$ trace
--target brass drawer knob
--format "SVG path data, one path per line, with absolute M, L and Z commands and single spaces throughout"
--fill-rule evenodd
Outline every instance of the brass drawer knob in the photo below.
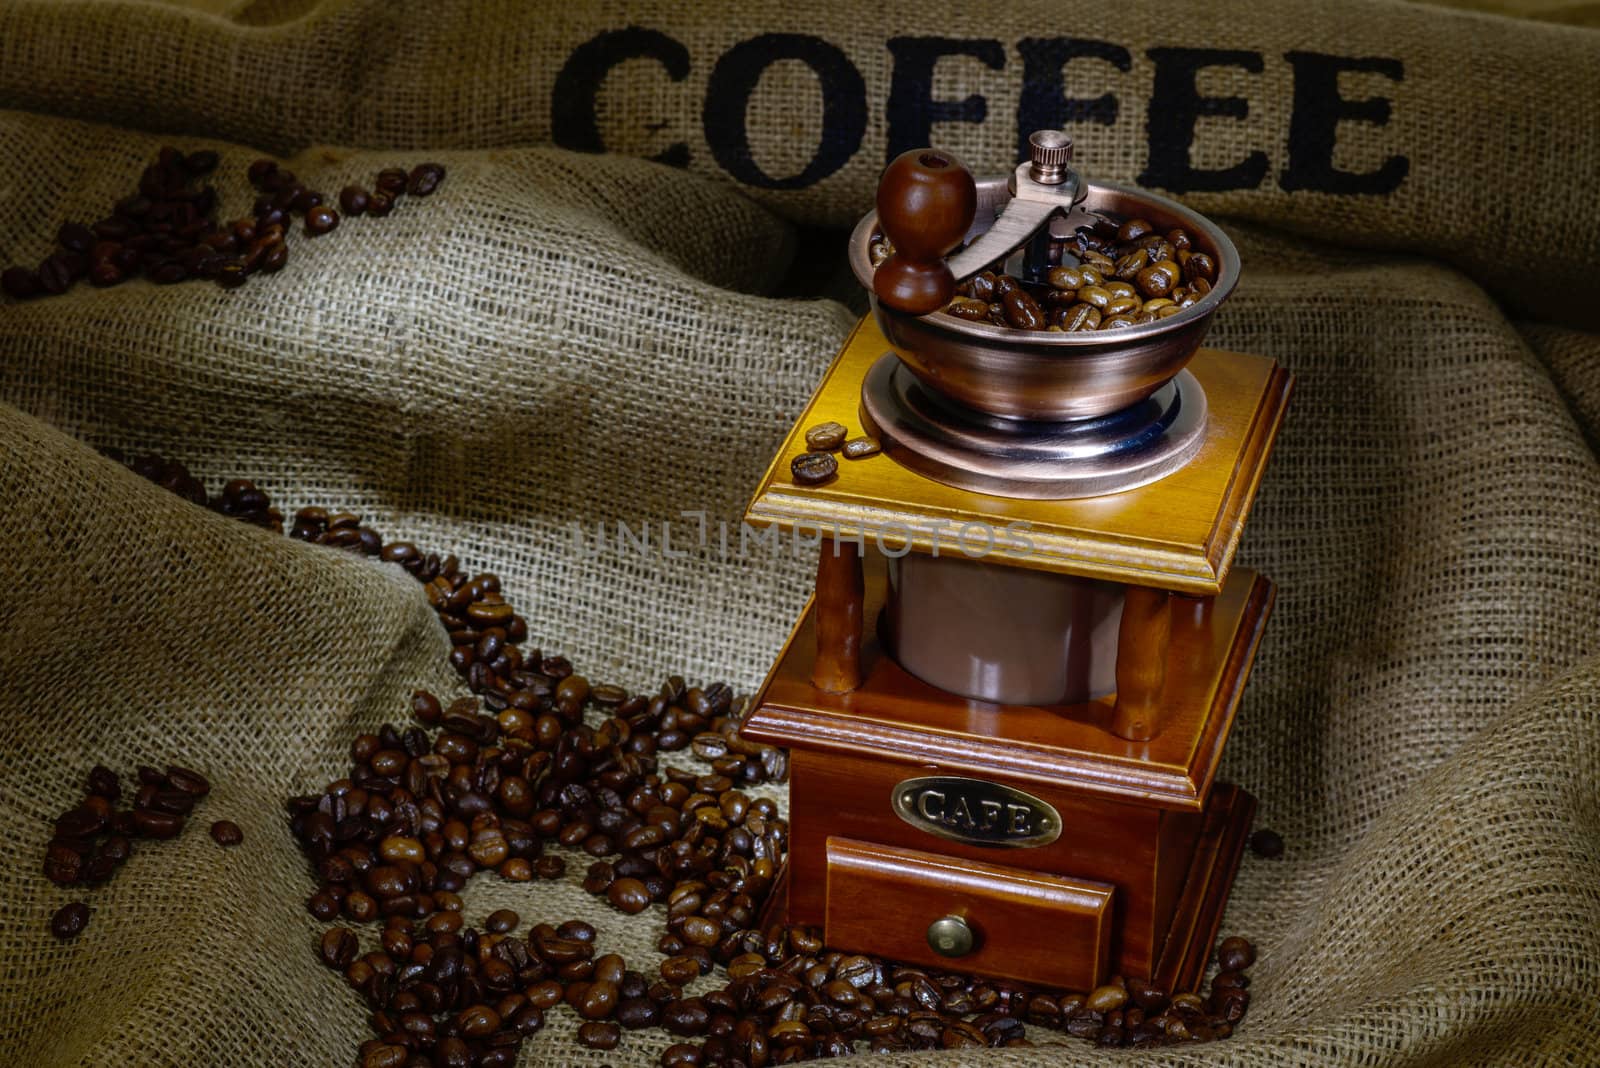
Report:
M 964 956 L 973 950 L 975 942 L 974 931 L 962 917 L 948 915 L 935 920 L 929 927 L 927 933 L 927 942 L 933 950 L 943 956 L 955 958 Z

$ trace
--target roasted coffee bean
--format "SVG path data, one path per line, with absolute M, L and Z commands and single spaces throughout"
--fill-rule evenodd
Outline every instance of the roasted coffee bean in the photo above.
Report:
M 412 169 L 407 179 L 406 192 L 416 196 L 427 196 L 433 193 L 446 176 L 443 164 L 430 162 L 419 164 Z
M 1118 279 L 1125 281 L 1130 281 L 1137 277 L 1151 262 L 1149 251 L 1144 248 L 1136 248 L 1131 252 L 1117 259 L 1113 268 L 1113 275 Z
M 839 448 L 848 437 L 848 429 L 838 422 L 825 422 L 811 427 L 805 431 L 805 442 L 808 451 L 813 453 L 830 452 Z
M 0 273 L 0 286 L 8 296 L 15 300 L 25 300 L 42 295 L 45 289 L 37 273 L 27 268 L 19 266 L 11 266 Z
M 703 1034 L 709 1025 L 711 1017 L 704 999 L 697 997 L 672 999 L 661 1008 L 661 1025 L 671 1033 L 685 1037 Z
M 389 168 L 381 171 L 377 174 L 374 184 L 377 190 L 387 193 L 391 196 L 397 196 L 405 192 L 408 182 L 408 175 L 405 170 L 398 168 Z
M 65 293 L 75 281 L 70 261 L 58 254 L 48 258 L 39 265 L 36 276 L 43 291 L 51 295 L 59 295 Z
M 947 313 L 967 321 L 986 321 L 989 317 L 989 304 L 981 300 L 960 297 L 956 297 L 943 310 Z
M 339 197 L 340 208 L 347 216 L 358 216 L 366 211 L 369 203 L 369 194 L 366 189 L 361 186 L 352 184 L 344 187 L 341 191 Z
M 838 462 L 831 454 L 823 452 L 810 452 L 796 457 L 791 463 L 791 470 L 795 482 L 801 485 L 817 485 L 828 482 L 836 476 L 838 469 Z
M 136 799 L 136 804 L 158 811 L 184 816 L 191 812 L 196 802 L 196 796 L 180 790 L 172 789 L 151 789 L 147 791 L 142 788 L 141 793 L 145 795 Z
M 614 983 L 598 980 L 587 984 L 575 1007 L 580 1016 L 589 1020 L 597 1020 L 609 1018 L 616 1006 L 618 997 L 617 987 Z
M 1141 218 L 1133 218 L 1123 222 L 1117 232 L 1116 236 L 1118 241 L 1125 244 L 1136 241 L 1150 233 L 1154 228 L 1150 222 Z
M 666 982 L 680 986 L 685 985 L 702 975 L 699 961 L 690 956 L 674 956 L 662 961 L 659 967 L 661 976 Z
M 343 971 L 352 963 L 359 952 L 359 943 L 353 932 L 346 928 L 334 927 L 324 932 L 320 939 L 319 950 L 321 958 L 328 967 Z
M 465 1009 L 456 1016 L 455 1024 L 461 1035 L 468 1038 L 483 1038 L 495 1032 L 500 1028 L 502 1021 L 497 1011 L 488 1005 L 478 1004 Z
M 1026 290 L 1019 287 L 1006 294 L 1002 301 L 1007 321 L 1010 325 L 1019 329 L 1036 330 L 1042 329 L 1047 325 L 1044 313 L 1037 301 Z
M 106 261 L 94 263 L 90 270 L 89 280 L 92 285 L 103 288 L 118 285 L 127 279 L 125 273 L 113 263 Z
M 247 169 L 247 179 L 254 186 L 261 187 L 270 179 L 279 173 L 279 166 L 276 161 L 265 158 L 261 158 L 252 162 Z
M 389 215 L 394 207 L 393 195 L 380 189 L 372 192 L 369 196 L 366 208 L 366 214 L 375 217 L 383 217 Z
M 1246 939 L 1235 936 L 1224 939 L 1219 947 L 1217 957 L 1220 968 L 1224 971 L 1241 972 L 1250 967 L 1255 962 L 1255 951 L 1253 945 Z
M 225 288 L 237 288 L 244 285 L 248 280 L 248 273 L 241 263 L 235 261 L 223 264 L 217 271 L 215 278 L 219 285 Z
M 198 772 L 172 764 L 166 770 L 165 780 L 175 789 L 195 797 L 204 796 L 210 792 L 211 786 L 208 780 Z
M 313 236 L 320 236 L 329 233 L 337 227 L 340 220 L 338 213 L 328 206 L 318 204 L 307 209 L 305 216 L 305 229 L 307 234 Z
M 90 917 L 90 910 L 84 902 L 71 902 L 57 910 L 53 915 L 50 922 L 51 933 L 58 939 L 64 940 L 74 938 L 86 928 Z
M 662 1052 L 659 1063 L 664 1068 L 697 1068 L 704 1063 L 702 1052 L 698 1046 L 686 1043 L 675 1043 Z
M 1065 266 L 1059 266 L 1051 269 L 1047 275 L 1048 284 L 1054 289 L 1064 291 L 1075 291 L 1085 284 L 1083 273 L 1079 268 Z
M 607 898 L 613 906 L 624 913 L 636 914 L 648 908 L 651 902 L 651 897 L 643 882 L 635 878 L 621 878 L 612 882 L 606 891 Z
M 520 922 L 520 917 L 516 912 L 509 909 L 499 909 L 489 914 L 485 921 L 485 928 L 492 933 L 504 933 L 514 930 Z
M 288 207 L 291 212 L 304 215 L 323 204 L 323 197 L 319 192 L 303 188 L 296 191 L 289 203 Z
M 622 1030 L 618 1024 L 608 1021 L 590 1021 L 579 1026 L 577 1033 L 578 1041 L 587 1048 L 603 1050 L 614 1050 L 621 1040 Z
M 1135 280 L 1138 287 L 1147 297 L 1164 297 L 1178 284 L 1181 276 L 1178 266 L 1170 261 L 1163 261 L 1145 268 L 1138 272 Z
M 217 844 L 226 847 L 236 846 L 242 843 L 244 837 L 242 831 L 237 824 L 227 820 L 218 820 L 211 825 L 210 835 Z
M 1112 299 L 1110 292 L 1100 284 L 1082 286 L 1076 294 L 1079 301 L 1103 312 Z
M 1285 846 L 1284 841 L 1278 833 L 1269 829 L 1263 828 L 1254 832 L 1247 841 L 1253 853 L 1265 859 L 1277 859 L 1283 857 Z
M 660 1011 L 656 1003 L 647 997 L 641 996 L 620 1001 L 613 1017 L 621 1027 L 631 1030 L 641 1029 L 656 1026 L 660 1019 Z
M 1065 331 L 1072 332 L 1097 329 L 1102 318 L 1100 310 L 1089 303 L 1080 303 L 1064 310 L 1058 325 Z
M 1127 1002 L 1129 994 L 1127 990 L 1119 985 L 1108 984 L 1095 988 L 1086 999 L 1085 1004 L 1088 1009 L 1095 1012 L 1106 1013 L 1120 1008 Z
M 55 835 L 60 838 L 71 838 L 88 839 L 103 832 L 110 824 L 109 813 L 103 809 L 84 805 L 62 814 L 54 823 Z
M 96 242 L 96 236 L 90 228 L 79 222 L 66 222 L 59 228 L 56 240 L 61 247 L 70 251 L 86 255 Z
M 133 811 L 132 828 L 138 834 L 144 837 L 159 839 L 175 838 L 182 830 L 184 819 L 181 815 L 141 808 Z
M 1127 987 L 1129 998 L 1141 1009 L 1148 1013 L 1158 1012 L 1168 1004 L 1168 995 L 1165 989 L 1151 982 L 1139 980 L 1128 980 Z

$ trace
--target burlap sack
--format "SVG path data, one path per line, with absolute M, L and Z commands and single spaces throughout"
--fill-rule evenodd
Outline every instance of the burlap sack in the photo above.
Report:
M 991 172 L 1012 159 L 1021 101 L 1116 99 L 1065 111 L 1092 174 L 1149 181 L 1226 220 L 1248 269 L 1211 335 L 1216 345 L 1277 356 L 1299 376 L 1295 402 L 1240 556 L 1278 581 L 1281 595 L 1223 769 L 1262 800 L 1261 820 L 1288 838 L 1286 860 L 1246 859 L 1224 925 L 1259 942 L 1251 1015 L 1230 1041 L 1143 1057 L 1173 1064 L 1588 1064 L 1600 1061 L 1600 814 L 1595 652 L 1600 341 L 1578 329 L 1595 309 L 1596 35 L 1372 1 L 1323 11 L 1259 3 L 929 10 L 915 4 L 771 6 L 728 13 L 659 6 L 296 2 L 182 7 L 7 1 L 0 16 L 0 262 L 41 258 L 62 218 L 95 217 L 167 139 L 224 153 L 223 203 L 244 211 L 243 163 L 270 150 L 324 190 L 427 155 L 451 168 L 435 198 L 295 246 L 289 269 L 235 292 L 141 283 L 0 309 L 0 531 L 10 567 L 0 611 L 0 896 L 0 1063 L 23 1065 L 349 1064 L 367 1029 L 359 1000 L 313 958 L 309 872 L 285 832 L 280 800 L 339 775 L 351 736 L 402 713 L 412 687 L 449 688 L 444 642 L 414 584 L 395 569 L 273 536 L 195 509 L 95 455 L 85 443 L 176 455 L 210 483 L 248 474 L 282 503 L 350 506 L 379 528 L 498 571 L 546 650 L 567 652 L 587 674 L 645 689 L 672 671 L 754 685 L 805 597 L 808 562 L 777 550 L 744 558 L 718 541 L 852 320 L 839 302 L 774 299 L 801 222 L 849 223 L 863 211 L 888 146 L 931 113 L 923 101 L 984 97 L 985 122 L 938 121 L 928 134 Z M 69 945 L 47 936 L 47 916 L 69 897 L 40 875 L 42 842 L 89 766 L 179 759 L 207 770 L 218 786 L 200 816 L 239 821 L 247 843 L 224 854 L 194 826 L 177 842 L 145 850 L 92 903 L 90 931 Z M 634 964 L 653 968 L 659 913 L 626 919 L 583 894 L 570 884 L 471 885 L 469 917 L 507 903 L 531 920 L 586 916 Z M 523 1063 L 652 1064 L 668 1036 L 636 1033 L 614 1054 L 583 1054 L 559 1010 Z M 1247 99 L 1248 114 L 1203 116 L 1185 154 L 1185 74 L 1208 48 L 1240 53 L 1197 74 L 1198 95 Z M 1089 1064 L 1108 1055 L 1035 1028 L 1048 1049 L 945 1056 L 954 1063 Z M 932 36 L 996 42 L 914 77 Z M 1195 187 L 1258 151 L 1267 159 L 1257 186 Z M 1318 191 L 1386 165 L 1409 161 L 1390 191 Z M 596 524 L 656 531 L 650 552 L 594 544 Z M 539 147 L 550 143 L 683 159 L 688 168 Z M 750 77 L 773 47 L 802 55 Z M 1059 87 L 1043 64 L 1075 50 Z M 840 165 L 801 183 L 818 157 Z

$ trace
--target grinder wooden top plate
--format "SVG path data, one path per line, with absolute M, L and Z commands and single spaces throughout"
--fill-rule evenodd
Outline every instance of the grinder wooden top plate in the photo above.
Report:
M 882 547 L 953 555 L 981 550 L 988 530 L 996 540 L 988 561 L 1205 596 L 1220 593 L 1284 413 L 1293 378 L 1270 358 L 1210 349 L 1199 349 L 1187 367 L 1203 387 L 1210 413 L 1205 441 L 1187 465 L 1156 482 L 1120 493 L 1068 500 L 1040 500 L 1000 497 L 951 487 L 913 471 L 882 454 L 859 460 L 839 459 L 839 476 L 822 486 L 798 485 L 791 476 L 790 461 L 805 452 L 804 431 L 821 422 L 836 421 L 861 434 L 860 396 L 863 378 L 890 347 L 869 315 L 857 325 L 769 467 L 744 517 L 749 523 L 881 541 Z

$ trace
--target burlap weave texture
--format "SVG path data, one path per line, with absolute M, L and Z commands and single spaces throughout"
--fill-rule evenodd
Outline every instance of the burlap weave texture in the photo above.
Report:
M 1164 47 L 1255 52 L 1263 67 L 1204 74 L 1206 94 L 1248 96 L 1249 117 L 1201 119 L 1192 162 L 1221 169 L 1260 149 L 1272 160 L 1261 187 L 1178 194 L 1225 221 L 1247 267 L 1210 343 L 1276 357 L 1297 375 L 1296 395 L 1239 557 L 1277 581 L 1280 595 L 1223 767 L 1290 843 L 1285 861 L 1246 859 L 1223 926 L 1259 942 L 1250 1017 L 1228 1042 L 1141 1056 L 1168 1064 L 1600 1064 L 1600 764 L 1595 627 L 1600 588 L 1599 343 L 1576 327 L 1593 311 L 1597 260 L 1595 34 L 1370 2 L 1327 14 L 1288 4 L 1120 5 L 1055 26 L 1055 9 L 765 8 L 716 13 L 641 5 L 255 3 L 222 16 L 135 3 L 7 3 L 0 21 L 0 262 L 41 258 L 62 218 L 96 218 L 165 142 L 220 150 L 225 215 L 248 209 L 242 166 L 271 151 L 322 190 L 427 156 L 451 169 L 435 197 L 294 245 L 289 268 L 237 291 L 137 283 L 0 309 L 0 519 L 10 594 L 0 602 L 0 898 L 0 1062 L 22 1065 L 348 1064 L 366 1029 L 359 1000 L 314 960 L 309 873 L 283 827 L 281 799 L 339 775 L 352 736 L 402 714 L 413 687 L 450 688 L 445 642 L 414 583 L 394 569 L 279 538 L 197 510 L 99 457 L 85 444 L 175 455 L 210 483 L 252 476 L 282 505 L 348 506 L 380 529 L 498 572 L 545 650 L 566 652 L 590 677 L 651 689 L 667 673 L 756 684 L 804 599 L 810 563 L 782 549 L 741 557 L 718 542 L 852 321 L 837 302 L 775 299 L 801 222 L 848 223 L 865 210 L 886 143 L 895 36 L 999 39 L 1008 61 L 941 60 L 934 96 L 986 95 L 989 120 L 935 125 L 934 134 L 989 172 L 1011 159 L 1023 39 L 1067 32 L 1127 48 L 1130 68 L 1081 59 L 1066 66 L 1070 96 L 1120 95 L 1114 122 L 1074 126 L 1093 174 L 1129 181 L 1149 165 L 1146 106 Z M 750 188 L 717 163 L 702 125 L 707 81 L 738 42 L 783 31 L 837 45 L 861 72 L 870 112 L 861 147 L 834 173 L 801 189 Z M 68 898 L 38 871 L 49 818 L 70 803 L 87 768 L 169 760 L 204 768 L 218 786 L 181 840 L 143 850 L 109 888 L 91 892 L 92 926 L 71 945 L 48 938 L 47 916 Z M 1390 97 L 1388 123 L 1340 123 L 1339 165 L 1355 173 L 1404 154 L 1411 171 L 1385 196 L 1283 191 L 1295 95 L 1289 50 L 1401 59 L 1405 78 L 1347 74 L 1346 98 Z M 689 168 L 551 149 L 553 82 L 582 43 L 634 25 L 681 41 L 692 61 L 679 82 L 648 57 L 617 67 L 596 96 L 596 125 L 608 147 L 643 156 L 686 142 Z M 744 116 L 753 158 L 769 176 L 798 172 L 823 129 L 816 78 L 774 66 Z M 585 915 L 633 965 L 654 968 L 659 912 L 626 919 L 585 895 L 570 883 L 471 887 L 469 918 L 508 904 L 530 921 Z M 563 1009 L 522 1063 L 653 1064 L 666 1035 L 629 1036 L 615 1054 L 584 1054 Z M 1110 1055 L 1032 1028 L 1049 1049 L 942 1056 L 952 1063 L 1095 1064 Z M 595 529 L 651 529 L 651 551 L 595 546 Z M 247 844 L 224 855 L 200 828 L 224 816 L 244 827 Z

